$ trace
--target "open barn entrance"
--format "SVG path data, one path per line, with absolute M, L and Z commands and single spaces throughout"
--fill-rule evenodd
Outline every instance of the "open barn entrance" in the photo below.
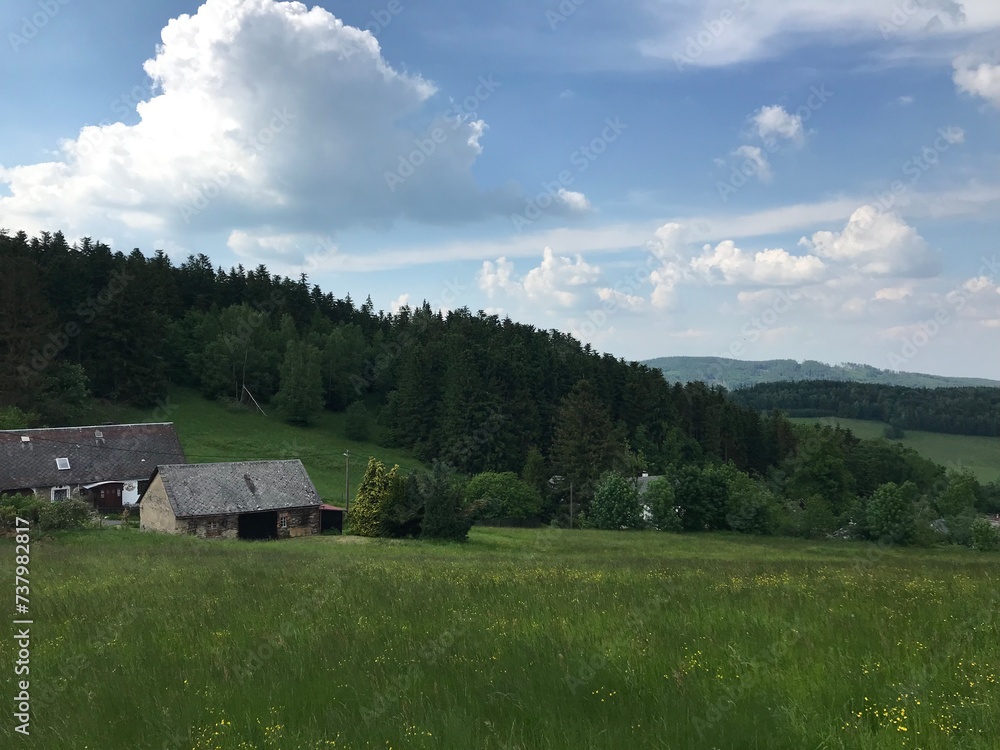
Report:
M 238 538 L 250 540 L 277 539 L 277 511 L 262 511 L 264 512 L 246 513 L 240 514 L 238 518 Z

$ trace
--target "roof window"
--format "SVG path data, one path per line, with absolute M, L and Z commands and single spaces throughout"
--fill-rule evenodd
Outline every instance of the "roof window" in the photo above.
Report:
M 70 470 L 70 464 L 69 459 L 64 457 L 65 458 L 57 458 L 56 460 L 57 470 Z

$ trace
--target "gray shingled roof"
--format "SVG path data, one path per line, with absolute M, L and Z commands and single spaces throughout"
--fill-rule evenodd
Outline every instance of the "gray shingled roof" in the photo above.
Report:
M 201 464 L 159 465 L 156 470 L 162 480 L 175 516 L 182 517 L 240 513 L 321 505 L 321 500 L 299 459 L 287 460 L 234 462 Z
M 158 464 L 187 462 L 172 423 L 146 423 L 142 424 L 112 425 L 0 431 L 0 490 L 85 484 L 99 482 L 149 478 Z M 57 468 L 57 458 L 68 458 L 70 468 L 64 471 Z

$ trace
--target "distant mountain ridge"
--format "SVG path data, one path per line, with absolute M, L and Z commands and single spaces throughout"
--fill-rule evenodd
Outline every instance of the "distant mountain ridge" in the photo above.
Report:
M 672 356 L 647 360 L 641 363 L 661 370 L 668 381 L 681 383 L 701 381 L 709 385 L 721 385 L 730 390 L 766 383 L 814 380 L 829 380 L 924 388 L 961 387 L 1000 387 L 1000 381 L 981 378 L 949 377 L 926 374 L 883 370 L 865 364 L 849 363 L 831 365 L 812 360 L 799 361 L 788 359 L 757 361 L 747 361 L 715 357 Z

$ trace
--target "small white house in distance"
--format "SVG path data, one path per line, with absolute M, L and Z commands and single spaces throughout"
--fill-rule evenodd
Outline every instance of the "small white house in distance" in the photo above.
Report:
M 0 495 L 33 494 L 56 502 L 74 497 L 90 502 L 100 511 L 111 512 L 121 511 L 124 505 L 135 504 L 147 486 L 156 466 L 163 463 L 187 463 L 173 423 L 147 423 L 0 431 Z

